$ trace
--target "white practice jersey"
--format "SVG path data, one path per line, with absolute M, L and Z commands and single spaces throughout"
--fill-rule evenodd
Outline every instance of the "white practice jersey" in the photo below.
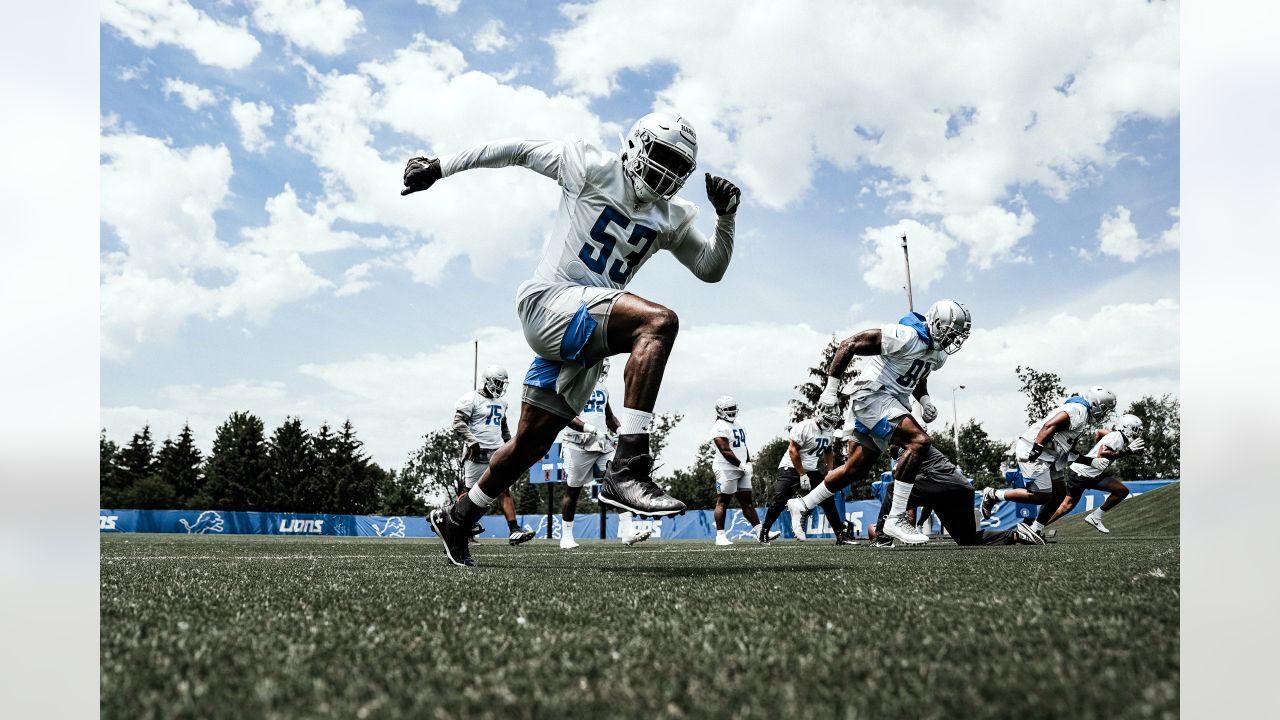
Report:
M 1124 451 L 1128 445 L 1123 433 L 1117 430 L 1112 430 L 1094 445 L 1086 454 L 1089 458 L 1096 458 L 1101 448 L 1105 446 L 1118 453 Z M 1071 470 L 1081 477 L 1094 478 L 1105 472 L 1106 468 L 1099 468 L 1079 463 L 1072 463 Z
M 823 429 L 815 418 L 810 418 L 794 425 L 789 432 L 789 439 L 796 444 L 801 458 L 802 466 L 805 471 L 817 470 L 824 455 L 831 446 L 833 439 L 833 434 L 831 430 Z M 789 450 L 782 455 L 778 468 L 793 468 Z
M 914 328 L 897 323 L 889 323 L 881 327 L 882 354 L 867 359 L 854 383 L 855 390 L 882 386 L 895 395 L 910 395 L 919 382 L 923 381 L 931 372 L 943 366 L 948 355 L 940 349 L 934 349 Z
M 607 416 L 606 410 L 609 400 L 609 392 L 604 382 L 598 382 L 577 418 L 582 421 L 595 427 L 598 433 L 608 433 Z M 560 438 L 562 443 L 566 443 L 582 449 L 591 450 L 600 450 L 603 448 L 588 448 L 583 444 L 589 437 L 585 434 L 566 427 L 561 433 Z
M 699 277 L 708 281 L 718 280 L 728 265 L 733 246 L 734 214 L 718 217 L 714 241 L 706 239 L 693 225 L 698 211 L 696 205 L 677 197 L 638 206 L 631 180 L 625 174 L 620 157 L 579 140 L 534 142 L 510 138 L 485 144 L 440 159 L 443 177 L 474 168 L 491 168 L 521 165 L 557 181 L 562 188 L 561 201 L 555 224 L 544 246 L 534 278 L 520 286 L 517 301 L 551 284 L 562 283 L 624 289 L 641 266 L 659 249 L 669 250 Z
M 1060 413 L 1065 412 L 1069 418 L 1069 427 L 1056 431 L 1040 456 L 1040 460 L 1047 461 L 1054 460 L 1059 467 L 1065 467 L 1066 456 L 1085 429 L 1088 423 L 1088 408 L 1084 404 L 1076 402 L 1067 402 L 1052 411 L 1042 420 L 1029 428 L 1020 436 L 1020 440 L 1026 442 L 1022 445 L 1027 451 L 1031 447 L 1025 443 L 1034 444 L 1037 436 L 1045 425 Z
M 717 418 L 710 431 L 710 439 L 714 446 L 714 438 L 725 438 L 728 442 L 731 451 L 741 464 L 750 461 L 745 430 L 739 423 Z M 713 447 L 712 460 L 713 467 L 717 467 L 722 469 L 734 467 L 718 449 Z
M 507 413 L 508 404 L 505 399 L 496 399 L 485 397 L 478 391 L 469 391 L 459 398 L 455 406 L 455 414 L 462 413 L 470 431 L 478 440 L 482 449 L 490 450 L 500 448 L 504 441 L 502 435 L 502 425 Z

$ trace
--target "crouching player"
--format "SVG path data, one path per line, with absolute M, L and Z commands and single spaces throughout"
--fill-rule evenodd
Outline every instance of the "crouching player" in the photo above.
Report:
M 561 549 L 573 549 L 579 546 L 574 537 L 573 527 L 575 512 L 582 488 L 596 476 L 602 477 L 614 455 L 616 446 L 616 434 L 619 424 L 609 403 L 609 392 L 605 384 L 610 365 L 607 358 L 601 362 L 600 375 L 596 386 L 581 413 L 561 434 L 567 488 L 562 503 L 562 524 L 560 544 Z M 633 530 L 630 512 L 622 512 L 620 526 L 623 544 L 628 546 L 649 539 L 651 530 Z
M 753 465 L 747 444 L 745 429 L 737 423 L 738 405 L 732 396 L 722 396 L 715 403 L 716 420 L 711 431 L 711 439 L 715 447 L 712 463 L 717 489 L 717 499 L 714 511 L 714 519 L 716 527 L 716 545 L 725 546 L 734 544 L 727 536 L 725 522 L 729 504 L 737 497 L 745 518 L 751 525 L 756 536 L 760 537 L 762 528 L 752 498 Z
M 1073 510 L 1087 489 L 1106 490 L 1109 494 L 1103 504 L 1085 516 L 1084 520 L 1102 533 L 1110 533 L 1102 521 L 1106 512 L 1114 508 L 1130 494 L 1128 488 L 1109 474 L 1108 470 L 1113 461 L 1125 456 L 1141 452 L 1144 447 L 1142 420 L 1135 415 L 1125 414 L 1120 417 L 1110 431 L 1099 429 L 1096 443 L 1085 455 L 1069 465 L 1067 477 L 1067 495 L 1046 525 L 1050 524 Z
M 979 529 L 974 510 L 975 492 L 958 468 L 938 449 L 930 445 L 921 458 L 919 469 L 908 499 L 910 504 L 929 506 L 937 514 L 943 527 L 958 545 L 968 546 L 1010 545 L 1014 544 L 1045 545 L 1044 539 L 1024 524 L 1016 523 L 1012 528 L 999 531 Z M 881 505 L 875 538 L 869 545 L 874 548 L 890 548 L 894 546 L 893 538 L 883 532 L 893 502 L 894 484 L 890 484 Z M 853 441 L 860 443 L 872 442 L 862 435 L 854 434 Z M 895 446 L 891 450 L 896 456 L 901 450 Z
M 835 405 L 819 406 L 817 415 L 794 425 L 789 432 L 789 445 L 779 464 L 774 496 L 768 510 L 759 538 L 760 542 L 769 543 L 779 535 L 768 531 L 797 492 L 805 493 L 822 484 L 834 459 L 834 434 L 842 422 L 843 416 Z M 822 507 L 835 534 L 837 545 L 856 545 L 846 522 L 842 518 L 832 495 L 828 495 L 818 504 Z M 805 527 L 810 512 L 791 511 L 792 532 L 798 541 L 807 539 Z

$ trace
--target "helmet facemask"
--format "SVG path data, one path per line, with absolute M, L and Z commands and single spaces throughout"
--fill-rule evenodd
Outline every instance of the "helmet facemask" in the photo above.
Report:
M 630 178 L 638 199 L 645 204 L 660 199 L 669 199 L 679 191 L 696 166 L 696 140 L 692 134 L 692 130 L 682 118 L 662 113 L 654 113 L 641 119 L 633 129 L 626 141 L 626 150 L 623 157 L 624 169 Z M 664 133 L 671 137 L 660 137 Z
M 484 376 L 483 386 L 487 394 L 492 398 L 499 398 L 505 395 L 508 383 L 508 378 L 505 370 L 497 366 L 492 366 L 486 369 Z
M 930 308 L 927 323 L 929 334 L 935 348 L 941 349 L 948 355 L 955 354 L 969 337 L 971 330 L 971 317 L 967 309 L 958 302 L 943 299 Z
M 837 406 L 832 405 L 818 407 L 817 418 L 819 424 L 828 429 L 833 430 L 839 429 L 843 424 L 844 417 Z

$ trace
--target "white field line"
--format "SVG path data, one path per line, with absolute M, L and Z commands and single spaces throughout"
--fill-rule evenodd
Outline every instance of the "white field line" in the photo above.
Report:
M 171 560 L 198 560 L 202 561 L 217 560 L 305 560 L 350 559 L 421 561 L 422 555 L 409 555 L 362 554 L 356 555 L 177 555 L 119 556 L 104 556 L 100 558 L 101 562 Z M 629 549 L 607 550 L 604 554 L 624 553 L 629 555 L 636 554 L 677 554 L 719 552 L 726 552 L 720 548 L 672 548 L 668 549 L 636 550 Z M 544 551 L 525 550 L 516 554 L 521 555 L 546 556 L 560 556 L 565 557 L 590 555 L 597 553 L 558 550 Z M 774 552 L 781 550 L 797 549 L 801 546 L 789 547 L 753 547 L 746 543 L 741 543 L 746 551 L 765 551 Z

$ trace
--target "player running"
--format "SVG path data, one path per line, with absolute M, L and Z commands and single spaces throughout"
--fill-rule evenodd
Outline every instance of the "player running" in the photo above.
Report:
M 432 526 L 443 539 L 447 558 L 456 565 L 473 565 L 464 533 L 493 501 L 549 449 L 557 434 L 574 419 L 595 388 L 601 360 L 613 354 L 631 353 L 625 369 L 625 389 L 616 454 L 605 475 L 600 501 L 641 515 L 662 516 L 684 512 L 685 504 L 665 493 L 651 478 L 653 463 L 649 443 L 653 413 L 665 366 L 677 333 L 679 319 L 672 310 L 624 291 L 638 269 L 659 250 L 668 250 L 700 280 L 716 283 L 725 275 L 732 253 L 740 190 L 726 179 L 705 175 L 706 193 L 717 214 L 714 236 L 708 239 L 695 227 L 696 205 L 675 196 L 696 167 L 697 137 L 689 122 L 675 114 L 659 112 L 643 116 L 630 131 L 620 157 L 579 140 L 534 142 L 512 138 L 490 142 L 441 158 L 412 158 L 405 167 L 403 195 L 425 190 L 441 179 L 470 169 L 523 166 L 556 181 L 562 189 L 559 212 L 534 276 L 519 287 L 515 301 L 525 337 L 537 356 L 525 377 L 521 416 L 514 438 L 495 453 L 486 472 L 465 497 L 431 515 Z
M 990 517 L 998 503 L 1005 500 L 1040 505 L 1041 509 L 1031 527 L 1037 533 L 1041 532 L 1066 496 L 1065 472 L 1068 465 L 1075 458 L 1074 445 L 1090 421 L 1102 422 L 1116 406 L 1116 396 L 1108 390 L 1096 386 L 1082 395 L 1072 396 L 1038 423 L 1031 426 L 1014 442 L 1014 453 L 1018 468 L 1026 484 L 1026 488 L 983 489 L 981 509 L 983 517 Z
M 716 545 L 725 546 L 734 544 L 727 536 L 725 522 L 728 506 L 737 497 L 745 518 L 750 524 L 756 537 L 762 537 L 760 521 L 752 497 L 753 464 L 747 443 L 746 431 L 737 421 L 738 405 L 735 399 L 728 395 L 718 398 L 715 404 L 716 419 L 711 429 L 710 438 L 716 450 L 712 460 L 712 469 L 716 480 L 717 498 L 713 514 L 716 528 Z M 773 533 L 773 539 L 777 537 L 780 533 Z
M 818 415 L 790 427 L 788 449 L 780 460 L 774 494 L 762 528 L 758 536 L 761 543 L 768 543 L 777 538 L 778 533 L 769 533 L 769 529 L 797 492 L 808 492 L 814 487 L 822 483 L 833 463 L 835 433 L 844 419 L 838 408 L 834 406 L 820 406 Z M 841 517 L 833 497 L 829 496 L 820 503 L 836 536 L 836 545 L 856 545 L 845 519 Z M 808 513 L 797 513 L 793 511 L 790 518 L 793 534 L 800 542 L 807 539 L 806 528 Z
M 1100 429 L 1097 433 L 1097 442 L 1087 453 L 1069 466 L 1067 476 L 1067 493 L 1061 504 L 1045 524 L 1049 525 L 1073 510 L 1087 489 L 1106 490 L 1109 494 L 1103 504 L 1085 516 L 1084 521 L 1104 534 L 1111 532 L 1102 523 L 1105 513 L 1127 498 L 1130 492 L 1124 484 L 1110 475 L 1109 468 L 1116 459 L 1141 452 L 1145 445 L 1142 420 L 1134 414 L 1124 414 L 1117 420 L 1110 431 Z
M 560 546 L 563 550 L 580 547 L 574 538 L 573 525 L 576 508 L 583 487 L 597 476 L 603 474 L 614 455 L 618 422 L 609 403 L 609 392 L 605 384 L 609 368 L 609 359 L 601 361 L 601 372 L 595 388 L 583 408 L 582 413 L 569 424 L 561 434 L 566 484 L 566 491 L 563 501 Z M 623 544 L 629 546 L 648 539 L 652 533 L 649 529 L 633 530 L 631 513 L 625 511 L 621 516 L 619 526 Z
M 895 494 L 883 532 L 907 544 L 922 544 L 929 540 L 906 515 L 907 503 L 922 459 L 931 446 L 929 435 L 911 415 L 910 400 L 915 396 L 922 408 L 922 419 L 927 423 L 936 419 L 937 409 L 928 396 L 927 377 L 963 346 L 971 331 L 971 314 L 963 305 L 951 299 L 935 302 L 925 316 L 913 311 L 897 322 L 862 331 L 842 342 L 831 362 L 824 391 L 819 400 L 820 408 L 837 408 L 840 380 L 854 355 L 872 357 L 854 382 L 849 414 L 853 421 L 850 452 L 847 461 L 804 497 L 787 502 L 792 515 L 804 517 L 819 504 L 852 483 L 863 479 L 880 453 L 893 443 L 903 449 L 893 471 Z
M 476 484 L 488 466 L 492 455 L 510 436 L 506 418 L 508 405 L 504 397 L 508 383 L 508 375 L 505 369 L 497 365 L 490 365 L 484 371 L 482 388 L 464 393 L 456 403 L 452 428 L 464 445 L 464 481 L 468 490 Z M 513 500 L 505 489 L 498 498 L 510 532 L 509 544 L 514 546 L 532 540 L 536 533 L 518 527 Z M 480 531 L 477 517 L 472 524 L 468 536 L 476 534 Z

